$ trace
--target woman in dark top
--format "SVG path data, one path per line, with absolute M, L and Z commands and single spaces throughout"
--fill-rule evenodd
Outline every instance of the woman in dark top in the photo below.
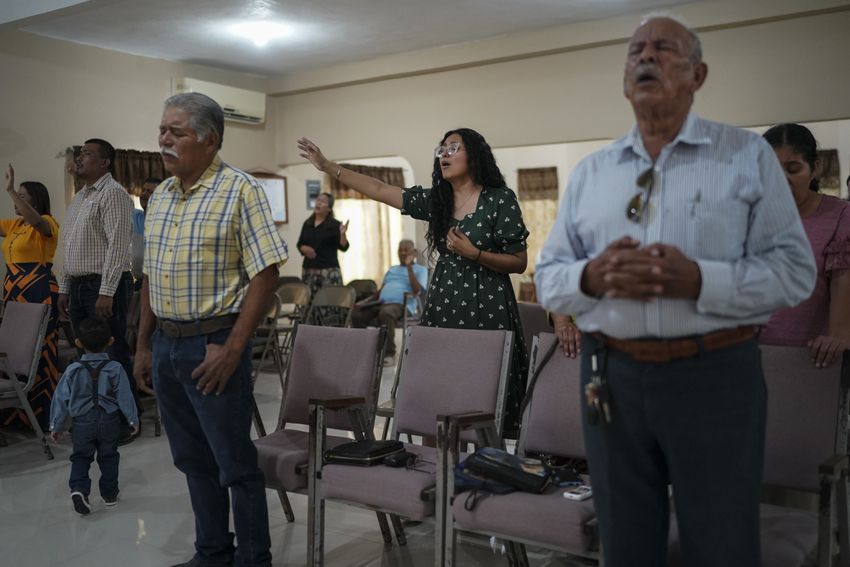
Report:
M 310 288 L 313 295 L 324 285 L 343 285 L 337 254 L 337 250 L 345 251 L 350 247 L 346 234 L 349 222 L 341 223 L 334 218 L 333 210 L 334 198 L 330 193 L 321 193 L 316 200 L 313 214 L 304 222 L 297 244 L 297 248 L 304 257 L 302 268 L 302 279 Z
M 297 141 L 301 154 L 317 168 L 368 197 L 400 209 L 403 213 L 428 222 L 426 237 L 430 253 L 440 253 L 429 287 L 428 298 L 421 324 L 437 327 L 503 330 L 514 331 L 514 345 L 503 429 L 505 436 L 515 436 L 519 426 L 519 406 L 524 395 L 528 363 L 517 306 L 509 274 L 524 272 L 527 264 L 527 233 L 515 194 L 507 187 L 489 146 L 480 134 L 471 129 L 456 129 L 445 134 L 435 151 L 431 189 L 424 189 L 420 186 L 403 189 L 346 169 L 328 160 L 314 143 L 304 137 Z

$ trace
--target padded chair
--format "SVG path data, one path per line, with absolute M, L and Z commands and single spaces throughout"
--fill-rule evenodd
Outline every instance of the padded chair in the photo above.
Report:
M 346 286 L 354 289 L 356 293 L 356 300 L 359 301 L 372 295 L 378 291 L 378 285 L 374 280 L 368 279 L 355 279 L 347 283 Z
M 277 490 L 287 519 L 292 523 L 294 516 L 286 492 L 303 492 L 307 486 L 308 431 L 292 429 L 291 425 L 306 425 L 308 421 L 308 402 L 310 398 L 354 397 L 363 400 L 362 424 L 354 431 L 347 414 L 329 416 L 328 427 L 351 432 L 360 437 L 366 434 L 359 429 L 371 430 L 382 369 L 383 329 L 346 329 L 299 325 L 294 334 L 294 348 L 287 366 L 286 387 L 282 398 L 277 429 L 269 435 L 256 440 L 259 465 L 264 473 L 267 487 Z M 327 447 L 352 440 L 348 436 L 335 435 L 327 437 Z M 334 350 L 329 357 L 329 348 Z
M 54 458 L 45 433 L 41 428 L 27 397 L 28 393 L 34 385 L 50 315 L 50 308 L 47 304 L 10 302 L 6 306 L 0 326 L 0 390 L 0 410 L 10 408 L 22 408 L 43 447 L 44 452 L 50 461 Z
M 278 281 L 278 287 L 286 284 L 293 283 L 302 283 L 301 277 L 295 276 L 279 276 Z
M 800 567 L 807 564 L 825 567 L 850 565 L 850 533 L 848 529 L 848 497 L 847 492 L 848 470 L 847 444 L 848 434 L 848 388 L 850 384 L 850 354 L 845 353 L 842 365 L 837 363 L 826 369 L 817 369 L 812 365 L 808 349 L 770 346 L 762 346 L 762 364 L 768 391 L 764 473 L 764 483 L 769 486 L 796 490 L 819 496 L 819 513 L 768 504 L 761 504 L 761 540 L 762 564 L 771 567 Z M 671 518 L 670 566 L 684 565 L 675 517 Z
M 467 510 L 465 504 L 467 493 L 454 494 L 453 466 L 459 459 L 458 439 L 462 430 L 475 426 L 481 427 L 487 423 L 476 419 L 451 417 L 446 422 L 448 429 L 438 440 L 445 465 L 439 468 L 438 501 L 444 503 L 445 520 L 437 526 L 444 526 L 445 534 L 437 533 L 437 548 L 443 550 L 437 564 L 456 564 L 457 532 L 465 532 L 497 537 L 512 543 L 508 548 L 514 565 L 528 565 L 523 543 L 567 553 L 574 558 L 579 557 L 584 561 L 598 562 L 599 557 L 593 500 L 575 501 L 563 498 L 563 488 L 551 485 L 541 495 L 517 491 L 501 495 L 493 494 L 479 500 L 472 510 Z M 531 396 L 524 413 L 517 448 L 517 455 L 540 455 L 585 459 L 581 413 L 580 360 L 567 358 L 557 349 L 543 368 L 533 387 L 527 394 Z M 532 362 L 528 371 L 531 378 L 544 355 L 558 341 L 553 333 L 542 333 L 534 341 Z
M 494 435 L 499 436 L 513 341 L 513 332 L 451 329 L 420 326 L 410 328 L 400 363 L 402 377 L 393 428 L 393 438 L 402 435 L 435 436 L 437 416 L 464 412 L 484 412 L 495 416 Z M 437 453 L 435 448 L 406 443 L 404 449 L 417 455 L 417 461 L 412 468 L 391 468 L 386 466 L 360 467 L 341 465 L 322 465 L 326 424 L 331 410 L 346 409 L 346 401 L 312 399 L 310 405 L 309 498 L 308 567 L 323 565 L 325 502 L 331 500 L 390 514 L 398 543 L 403 546 L 406 541 L 400 517 L 418 521 L 434 515 Z M 386 544 L 393 542 L 388 526 L 382 521 L 380 525 Z
M 533 303 L 521 301 L 517 303 L 523 331 L 523 335 L 526 347 L 526 351 L 530 356 L 533 339 L 539 334 L 545 332 L 553 333 L 553 328 L 549 321 L 548 312 L 538 303 Z
M 356 293 L 353 288 L 345 286 L 326 286 L 319 289 L 313 298 L 308 312 L 304 319 L 307 324 L 324 326 L 351 327 L 351 313 L 355 304 Z
M 303 319 L 309 307 L 311 294 L 309 286 L 300 282 L 288 282 L 282 284 L 277 288 L 276 293 L 281 305 L 277 323 L 278 329 L 280 357 L 285 363 L 291 350 L 292 335 L 295 325 Z

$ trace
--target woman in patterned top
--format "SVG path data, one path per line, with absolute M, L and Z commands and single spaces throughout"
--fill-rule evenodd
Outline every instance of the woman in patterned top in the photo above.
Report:
M 519 426 L 519 409 L 525 390 L 528 363 L 517 306 L 509 274 L 524 272 L 527 265 L 526 240 L 528 235 L 515 193 L 507 187 L 490 148 L 483 136 L 471 129 L 463 128 L 446 132 L 435 151 L 431 189 L 419 186 L 403 189 L 346 169 L 328 160 L 314 143 L 305 137 L 297 141 L 301 154 L 317 168 L 368 197 L 400 209 L 402 213 L 429 222 L 426 236 L 429 253 L 439 254 L 421 324 L 439 327 L 514 331 L 514 344 L 503 430 L 506 437 L 515 437 Z
M 850 347 L 850 203 L 819 192 L 819 184 L 816 174 L 818 168 L 817 143 L 812 133 L 804 126 L 797 124 L 780 124 L 769 129 L 763 136 L 774 149 L 787 178 L 796 203 L 817 264 L 817 279 L 812 295 L 798 306 L 775 311 L 759 337 L 762 344 L 809 347 L 813 364 L 822 368 L 841 360 L 842 353 Z
M 41 182 L 23 181 L 16 190 L 13 167 L 9 165 L 5 175 L 5 188 L 14 205 L 17 218 L 0 220 L 0 236 L 5 237 L 2 242 L 2 251 L 5 258 L 6 272 L 4 283 L 4 306 L 11 301 L 46 304 L 50 306 L 50 317 L 44 341 L 44 345 L 34 385 L 28 393 L 28 400 L 43 430 L 47 430 L 51 401 L 58 380 L 57 313 L 58 283 L 52 270 L 52 263 L 58 240 L 59 228 L 55 219 L 51 216 L 49 192 Z M 15 409 L 4 415 L 0 425 L 6 426 L 15 423 L 31 427 L 23 410 Z

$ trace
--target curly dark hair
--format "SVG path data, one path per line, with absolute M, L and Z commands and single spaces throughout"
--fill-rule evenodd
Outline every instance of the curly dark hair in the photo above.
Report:
M 445 133 L 438 145 L 443 146 L 447 138 L 455 133 L 460 136 L 467 155 L 469 174 L 474 183 L 483 187 L 504 188 L 506 184 L 504 177 L 496 163 L 491 148 L 482 135 L 476 131 L 468 128 L 458 128 Z M 435 157 L 433 163 L 430 216 L 426 235 L 428 255 L 432 255 L 435 251 L 444 252 L 446 238 L 454 210 L 454 194 L 451 184 L 443 178 L 439 158 Z

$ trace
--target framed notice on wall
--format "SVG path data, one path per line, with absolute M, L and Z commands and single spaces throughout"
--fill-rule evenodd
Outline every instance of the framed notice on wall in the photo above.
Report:
M 286 178 L 278 175 L 262 172 L 251 172 L 251 175 L 257 179 L 265 191 L 269 204 L 274 222 L 277 224 L 284 224 L 288 223 L 288 207 Z

